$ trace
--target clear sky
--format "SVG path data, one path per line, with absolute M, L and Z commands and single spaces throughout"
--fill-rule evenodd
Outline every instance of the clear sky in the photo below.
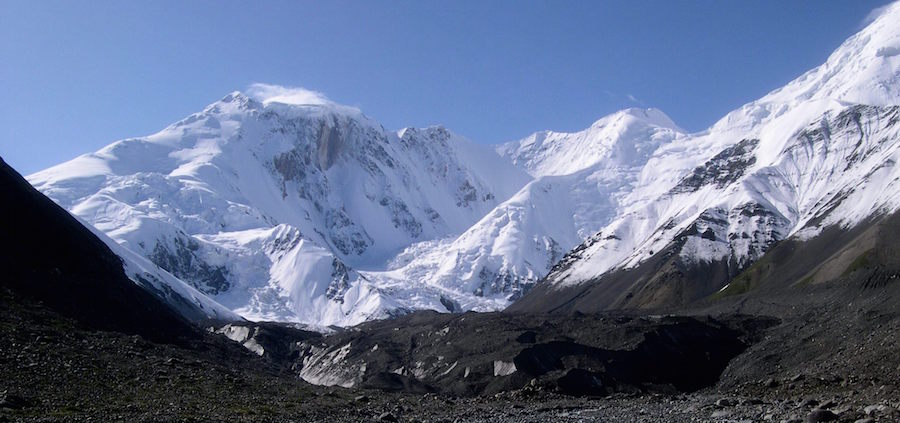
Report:
M 769 92 L 824 61 L 843 40 L 862 28 L 869 13 L 887 0 L 798 1 L 794 0 L 730 1 L 715 0 L 463 1 L 103 1 L 0 0 L 0 155 L 25 175 L 94 150 L 119 139 L 153 133 L 235 90 L 243 90 L 255 81 L 318 90 L 336 102 L 356 106 L 391 129 L 440 124 L 479 143 L 497 143 L 518 139 L 541 129 L 572 131 L 583 129 L 600 117 L 626 107 L 658 107 L 686 130 L 701 131 L 729 111 Z

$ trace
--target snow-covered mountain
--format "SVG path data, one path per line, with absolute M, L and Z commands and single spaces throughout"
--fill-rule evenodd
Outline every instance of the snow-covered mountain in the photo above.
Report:
M 236 92 L 154 135 L 115 142 L 103 149 L 30 176 L 29 181 L 54 200 L 119 243 L 123 254 L 143 257 L 232 311 L 251 319 L 292 321 L 318 325 L 347 325 L 424 308 L 448 311 L 501 309 L 531 290 L 513 309 L 545 310 L 588 288 L 605 291 L 596 308 L 653 306 L 687 301 L 716 291 L 781 240 L 790 237 L 813 237 L 826 226 L 852 226 L 874 213 L 895 211 L 900 203 L 896 170 L 900 89 L 900 6 L 894 5 L 858 34 L 846 41 L 825 63 L 782 88 L 729 114 L 703 133 L 685 134 L 660 110 L 627 109 L 603 118 L 583 131 L 572 133 L 543 132 L 493 148 L 474 144 L 441 127 L 388 131 L 355 108 L 338 105 L 313 92 L 256 84 L 246 93 Z M 597 282 L 637 268 L 643 276 L 639 285 L 631 275 L 613 286 Z
M 760 99 L 730 113 L 705 132 L 675 139 L 654 152 L 637 178 L 641 181 L 629 197 L 654 199 L 648 202 L 638 201 L 568 255 L 547 278 L 548 283 L 512 309 L 550 310 L 576 297 L 591 298 L 593 310 L 614 307 L 657 307 L 687 302 L 715 292 L 777 242 L 786 238 L 810 239 L 829 226 L 852 227 L 872 215 L 892 213 L 900 208 L 900 124 L 900 4 L 894 4 L 869 26 L 843 43 L 822 65 Z
M 255 98 L 236 92 L 152 136 L 124 140 L 28 177 L 38 189 L 130 250 L 162 267 L 241 315 L 254 319 L 290 320 L 322 325 L 354 323 L 417 307 L 417 302 L 397 302 L 391 288 L 376 286 L 354 269 L 377 269 L 412 243 L 459 234 L 527 182 L 528 175 L 502 160 L 488 147 L 476 145 L 440 127 L 389 132 L 357 110 L 320 100 L 291 104 L 298 96 Z

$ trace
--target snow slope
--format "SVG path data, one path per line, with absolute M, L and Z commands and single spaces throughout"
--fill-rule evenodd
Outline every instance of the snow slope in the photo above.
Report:
M 574 133 L 565 133 L 549 131 L 541 131 L 521 140 L 499 145 L 496 149 L 499 154 L 535 177 L 571 174 L 592 167 L 602 162 L 613 160 L 608 167 L 617 166 L 634 166 L 645 162 L 648 155 L 663 142 L 659 139 L 668 137 L 668 132 L 682 132 L 668 116 L 658 109 L 644 109 L 632 108 L 623 110 L 598 120 L 587 129 Z

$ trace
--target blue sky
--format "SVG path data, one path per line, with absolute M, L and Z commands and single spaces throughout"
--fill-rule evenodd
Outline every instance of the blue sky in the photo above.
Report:
M 886 0 L 630 1 L 262 1 L 0 1 L 0 155 L 25 175 L 94 150 L 118 139 L 151 134 L 235 90 L 243 90 L 256 81 L 321 91 L 334 101 L 356 106 L 390 129 L 441 124 L 480 143 L 497 143 L 517 139 L 541 129 L 572 131 L 585 128 L 600 117 L 626 107 L 658 107 L 686 130 L 700 131 L 731 110 L 778 87 L 822 62 L 844 39 L 861 29 L 868 14 Z

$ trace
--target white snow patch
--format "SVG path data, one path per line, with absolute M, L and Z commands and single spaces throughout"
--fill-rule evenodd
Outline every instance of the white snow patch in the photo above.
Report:
M 256 342 L 255 338 L 251 338 L 242 344 L 244 347 L 260 356 L 263 356 L 265 351 L 263 347 Z
M 493 376 L 507 376 L 512 374 L 516 372 L 517 368 L 513 362 L 495 361 L 493 363 Z
M 338 386 L 349 388 L 357 384 L 361 376 L 360 369 L 364 374 L 365 368 L 365 363 L 350 363 L 344 360 L 352 348 L 350 343 L 327 353 L 324 349 L 313 348 L 312 354 L 304 358 L 300 377 L 309 383 L 326 386 Z

